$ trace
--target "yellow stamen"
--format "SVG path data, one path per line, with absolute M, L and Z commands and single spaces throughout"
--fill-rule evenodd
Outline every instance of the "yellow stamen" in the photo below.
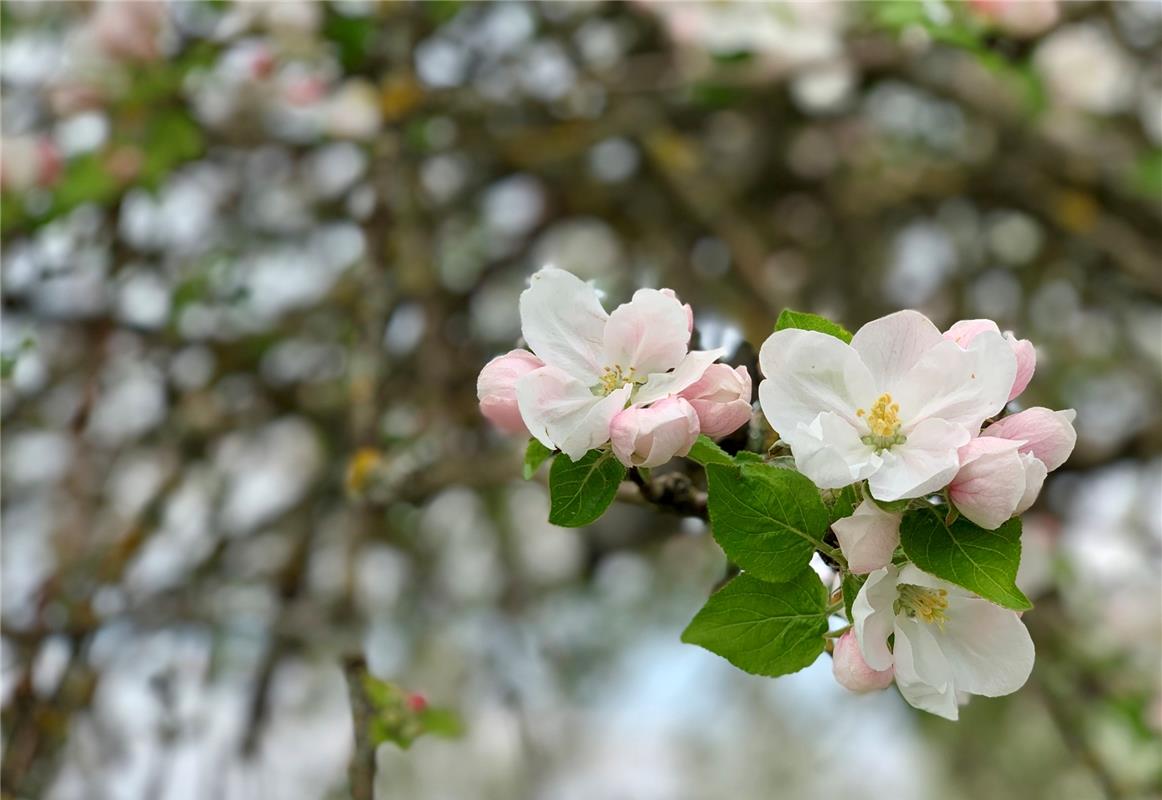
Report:
M 898 417 L 899 405 L 892 402 L 891 394 L 884 393 L 875 402 L 867 418 L 867 422 L 873 436 L 888 438 L 893 436 L 898 432 L 900 425 Z
M 898 597 L 896 611 L 905 613 L 909 617 L 918 618 L 927 623 L 936 625 L 942 629 L 946 618 L 946 611 L 948 607 L 947 591 L 943 589 L 933 589 L 916 585 L 902 583 L 897 585 Z
M 626 372 L 619 364 L 612 367 L 606 367 L 604 372 L 599 379 L 599 383 L 593 387 L 593 393 L 600 396 L 606 396 L 628 383 L 636 385 L 644 383 L 646 378 L 637 376 L 635 369 L 631 367 Z
M 899 417 L 900 405 L 894 401 L 889 393 L 883 393 L 872 406 L 870 412 L 862 408 L 856 409 L 856 416 L 861 419 L 865 417 L 870 433 L 861 440 L 865 443 L 876 448 L 877 452 L 889 448 L 897 444 L 901 444 L 907 439 L 900 433 L 901 423 Z

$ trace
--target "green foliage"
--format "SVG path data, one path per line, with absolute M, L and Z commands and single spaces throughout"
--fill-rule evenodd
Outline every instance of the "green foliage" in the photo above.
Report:
M 765 582 L 745 573 L 735 577 L 711 597 L 682 634 L 683 642 L 698 645 L 724 658 L 737 667 L 751 673 L 773 677 L 798 671 L 814 662 L 824 648 L 824 636 L 828 627 L 828 591 L 812 568 L 804 568 L 789 580 L 776 584 Z
M 734 463 L 733 458 L 707 436 L 700 435 L 686 457 L 704 466 L 711 464 L 722 464 L 729 465 Z
M 852 611 L 852 605 L 860 590 L 866 581 L 866 575 L 858 575 L 845 571 L 843 574 L 841 584 L 844 607 L 845 612 L 849 620 L 853 620 Z
M 1136 193 L 1146 198 L 1156 200 L 1162 199 L 1162 149 L 1155 149 L 1141 155 L 1136 161 L 1128 178 L 1129 188 Z
M 806 312 L 800 312 L 789 309 L 783 309 L 776 321 L 775 330 L 798 329 L 821 332 L 835 337 L 849 344 L 853 335 L 842 326 L 821 316 Z
M 381 23 L 373 17 L 348 16 L 338 12 L 330 6 L 323 28 L 323 33 L 326 38 L 335 44 L 341 63 L 347 72 L 358 72 L 365 67 L 371 54 L 377 29 Z
M 904 499 L 892 501 L 887 501 L 876 499 L 869 490 L 866 495 L 882 510 L 889 513 L 901 514 L 908 510 L 912 503 L 911 499 Z
M 827 490 L 822 493 L 824 503 L 828 512 L 829 524 L 852 515 L 862 500 L 856 484 L 836 490 Z
M 526 450 L 524 457 L 522 473 L 525 480 L 531 479 L 545 461 L 552 457 L 555 451 L 551 450 L 545 446 L 535 438 L 530 438 Z
M 962 517 L 948 525 L 943 509 L 929 508 L 910 512 L 904 516 L 901 526 L 901 545 L 906 556 L 920 569 L 965 588 L 990 601 L 1015 610 L 1027 610 L 1033 606 L 1016 585 L 1015 580 L 1021 553 L 1021 524 L 1018 518 L 1011 519 L 994 531 L 985 530 Z
M 828 514 L 816 488 L 809 479 L 797 472 L 749 463 L 738 467 L 716 464 L 707 466 L 709 516 L 714 537 L 730 559 L 744 570 L 763 580 L 777 582 L 791 579 L 807 564 L 829 528 Z
M 550 472 L 550 506 L 549 521 L 554 524 L 569 527 L 577 527 L 587 525 L 595 521 L 613 501 L 620 483 L 626 475 L 625 467 L 608 451 L 592 450 L 576 462 L 563 453 L 554 459 Z
M 368 736 L 375 746 L 389 741 L 402 749 L 408 749 L 416 739 L 424 735 L 434 735 L 446 738 L 456 738 L 463 734 L 463 725 L 459 715 L 450 709 L 430 707 L 421 695 L 407 691 L 395 684 L 377 679 L 369 674 L 363 674 L 362 679 L 363 692 L 371 707 Z

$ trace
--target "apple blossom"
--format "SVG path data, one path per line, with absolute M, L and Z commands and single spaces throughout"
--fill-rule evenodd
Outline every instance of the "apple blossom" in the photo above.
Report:
M 931 321 L 916 311 L 901 311 L 865 324 L 848 344 L 821 332 L 797 329 L 779 330 L 767 338 L 760 351 L 760 366 L 766 379 L 759 386 L 760 403 L 766 418 L 791 448 L 797 468 L 820 488 L 838 488 L 867 479 L 873 497 L 885 501 L 919 497 L 944 487 L 959 468 L 958 450 L 979 432 L 982 423 L 1005 407 L 1016 372 L 1016 359 L 1001 334 L 989 331 L 977 335 L 966 349 L 945 338 Z
M 952 720 L 958 719 L 957 692 L 994 697 L 1010 694 L 1025 684 L 1034 663 L 1034 645 L 1017 613 L 985 601 L 952 584 L 936 578 L 909 564 L 901 568 L 891 565 L 871 573 L 852 605 L 853 626 L 863 659 L 873 671 L 894 668 L 896 683 L 906 701 L 918 708 Z
M 1041 407 L 1034 407 L 1005 417 L 993 423 L 981 431 L 981 436 L 1004 438 L 1020 442 L 1019 452 L 1030 454 L 1043 462 L 1048 471 L 1053 471 L 1062 465 L 1070 455 L 1076 443 L 1076 431 L 1072 425 L 1077 413 L 1071 409 L 1056 411 Z
M 1025 495 L 1026 483 L 1026 466 L 1018 450 L 1018 443 L 1005 439 L 981 436 L 971 441 L 960 449 L 961 468 L 948 487 L 949 497 L 960 513 L 979 526 L 991 530 L 995 529 L 1012 517 Z
M 691 404 L 682 397 L 667 397 L 644 408 L 633 406 L 622 411 L 612 420 L 610 433 L 613 452 L 625 466 L 651 468 L 665 463 L 675 456 L 686 456 L 699 434 L 699 418 Z
M 857 640 L 853 631 L 848 630 L 835 642 L 832 663 L 834 677 L 839 684 L 850 691 L 861 693 L 884 689 L 891 685 L 894 677 L 894 671 L 892 667 L 882 670 L 875 670 L 868 665 L 860 652 Z
M 1072 423 L 1075 413 L 1071 410 L 1056 412 L 1037 407 L 1003 418 L 982 430 L 981 435 L 960 449 L 960 470 L 949 485 L 949 497 L 960 513 L 981 527 L 995 529 L 1011 517 L 1028 509 L 1035 501 L 1048 473 L 1062 464 L 1074 447 L 1076 436 Z
M 477 383 L 477 392 L 481 413 L 500 430 L 506 433 L 528 433 L 520 414 L 516 396 L 516 383 L 523 376 L 543 366 L 543 362 L 527 350 L 515 349 L 506 354 L 492 358 L 480 372 Z
M 639 289 L 630 301 L 607 314 L 594 288 L 566 271 L 546 267 L 532 276 L 530 287 L 520 295 L 521 331 L 530 348 L 546 365 L 522 377 L 517 384 L 518 408 L 531 434 L 547 447 L 559 449 L 574 460 L 609 441 L 612 420 L 628 405 L 644 406 L 680 392 L 701 378 L 708 366 L 722 354 L 721 350 L 687 352 L 690 333 L 688 310 L 670 293 L 652 289 Z
M 1012 332 L 1005 332 L 1004 337 L 1009 344 L 1016 359 L 1017 366 L 1016 375 L 1007 400 L 1012 400 L 1021 394 L 1028 385 L 1034 373 L 1036 364 L 1036 350 L 1030 341 L 1026 339 L 1018 340 Z M 995 322 L 985 319 L 958 321 L 944 333 L 945 337 L 954 341 L 963 348 L 968 348 L 973 340 L 983 332 L 1000 332 Z
M 750 420 L 752 411 L 751 403 L 752 383 L 749 372 L 742 366 L 731 368 L 728 364 L 715 364 L 709 366 L 701 378 L 679 393 L 690 402 L 698 416 L 702 433 L 714 440 L 733 432 Z
M 899 527 L 903 515 L 882 510 L 874 501 L 865 499 L 855 510 L 851 516 L 838 520 L 831 526 L 838 539 L 842 553 L 847 560 L 849 570 L 856 574 L 864 574 L 887 565 L 891 562 L 894 551 L 899 544 Z

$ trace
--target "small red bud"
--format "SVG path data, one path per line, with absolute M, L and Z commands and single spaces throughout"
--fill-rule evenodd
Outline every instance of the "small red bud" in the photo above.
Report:
M 407 695 L 407 705 L 410 710 L 415 713 L 421 713 L 427 708 L 428 702 L 423 694 L 416 692 L 412 692 Z

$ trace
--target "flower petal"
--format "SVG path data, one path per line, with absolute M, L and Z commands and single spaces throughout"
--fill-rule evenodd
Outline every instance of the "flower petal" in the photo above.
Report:
M 610 314 L 604 333 L 604 352 L 603 365 L 607 367 L 620 367 L 627 372 L 632 367 L 637 374 L 663 373 L 676 367 L 685 357 L 691 335 L 686 308 L 672 295 L 653 289 L 639 289 L 630 302 L 621 305 Z
M 1036 362 L 1036 350 L 1031 341 L 1024 339 L 1019 340 L 1010 332 L 1005 332 L 1005 338 L 1013 352 L 1017 363 L 1015 379 L 1010 391 L 1009 400 L 1014 399 L 1022 393 L 1030 382 L 1035 372 Z
M 532 435 L 547 447 L 560 449 L 575 460 L 609 440 L 610 422 L 624 407 L 632 388 L 628 384 L 605 397 L 594 396 L 588 386 L 563 370 L 552 366 L 546 366 L 524 376 L 517 382 L 517 398 L 520 412 Z
M 864 660 L 853 632 L 849 630 L 835 642 L 833 656 L 833 675 L 841 686 L 853 692 L 867 692 L 887 688 L 892 682 L 894 673 L 891 667 L 885 670 L 874 670 Z
M 920 497 L 943 488 L 956 474 L 959 466 L 958 449 L 969 441 L 969 434 L 964 428 L 941 419 L 926 419 L 908 434 L 907 441 L 881 453 L 883 464 L 868 480 L 872 494 L 877 500 L 888 501 Z
M 686 456 L 699 434 L 699 420 L 693 407 L 684 398 L 671 396 L 663 399 L 646 408 L 632 406 L 620 412 L 613 420 L 611 426 L 611 440 L 614 453 L 625 466 L 650 468 L 662 465 L 675 456 Z
M 894 662 L 897 686 L 905 700 L 915 707 L 951 720 L 958 720 L 958 708 L 953 669 L 934 636 L 932 627 L 902 615 L 895 617 Z
M 994 530 L 1013 516 L 1024 494 L 1026 469 L 1017 450 L 1017 442 L 993 437 L 978 437 L 959 449 L 960 468 L 949 485 L 949 496 L 959 512 L 976 524 L 989 530 Z
M 822 413 L 834 413 L 856 430 L 865 424 L 855 415 L 858 407 L 869 407 L 875 398 L 875 385 L 870 374 L 854 350 L 835 337 L 813 331 L 790 329 L 773 333 L 762 345 L 759 358 L 761 370 L 766 379 L 760 383 L 759 394 L 761 407 L 772 427 L 783 437 L 800 427 L 809 425 Z
M 811 480 L 818 488 L 840 488 L 865 479 L 872 475 L 881 467 L 882 459 L 872 448 L 861 440 L 859 432 L 844 419 L 833 413 L 818 414 L 810 425 L 801 425 L 796 429 L 784 435 L 784 439 L 791 447 L 797 469 Z
M 893 607 L 898 595 L 896 586 L 898 571 L 895 566 L 890 565 L 869 574 L 852 605 L 852 622 L 864 661 L 873 669 L 880 671 L 889 669 L 893 662 L 893 655 L 886 642 L 893 631 L 895 613 Z
M 566 271 L 554 268 L 545 268 L 532 275 L 529 288 L 520 295 L 520 311 L 522 335 L 532 351 L 547 364 L 561 369 L 590 386 L 596 384 L 602 371 L 602 357 L 605 328 L 608 318 L 593 287 Z
M 860 328 L 852 338 L 851 345 L 866 366 L 875 382 L 877 393 L 888 392 L 895 394 L 899 382 L 927 352 L 944 340 L 939 330 L 924 314 L 911 310 L 903 310 L 869 322 Z
M 989 331 L 1000 334 L 1000 330 L 995 321 L 988 319 L 972 319 L 970 320 L 961 320 L 952 325 L 943 335 L 947 338 L 955 342 L 962 348 L 967 349 L 971 343 L 979 334 Z
M 1077 413 L 1071 409 L 1056 411 L 1041 407 L 1034 407 L 1003 418 L 990 425 L 982 432 L 981 436 L 1001 437 L 1021 442 L 1020 452 L 1033 454 L 1044 463 L 1048 471 L 1053 471 L 1063 464 L 1071 453 L 1076 443 L 1076 431 L 1072 425 Z
M 726 364 L 711 364 L 699 380 L 682 390 L 680 394 L 690 402 L 698 416 L 702 433 L 713 439 L 721 437 L 733 432 L 750 420 L 752 413 L 752 380 L 745 366 L 733 368 Z
M 720 348 L 706 351 L 690 351 L 672 372 L 650 374 L 633 399 L 634 405 L 646 405 L 669 395 L 676 394 L 698 381 L 713 362 L 725 354 L 725 350 Z
M 984 420 L 1000 412 L 1006 404 L 1016 371 L 1016 359 L 1010 347 L 1000 335 L 992 332 L 984 332 L 973 339 L 968 349 L 964 350 L 950 340 L 944 340 L 924 354 L 898 384 L 894 396 L 901 407 L 901 418 L 906 420 L 905 430 L 925 419 L 936 417 L 961 425 L 975 436 Z
M 560 443 L 560 449 L 575 461 L 590 450 L 604 445 L 610 438 L 610 428 L 612 421 L 620 411 L 624 409 L 630 398 L 632 386 L 626 385 L 598 401 L 578 424 Z
M 506 433 L 528 432 L 518 408 L 516 396 L 516 382 L 525 375 L 544 366 L 541 360 L 528 351 L 516 349 L 506 354 L 493 358 L 482 368 L 477 381 L 478 400 L 482 414 L 500 430 Z
M 899 527 L 902 516 L 881 510 L 874 502 L 865 499 L 855 510 L 851 516 L 838 520 L 831 526 L 836 535 L 851 572 L 858 574 L 864 574 L 883 567 L 891 563 L 892 556 L 899 543 Z
M 956 688 L 974 694 L 993 697 L 1009 694 L 1022 687 L 1030 675 L 1034 663 L 1035 649 L 1028 631 L 1016 612 L 1001 608 L 979 597 L 949 597 L 943 629 L 929 629 L 939 644 L 951 667 Z
M 1048 471 L 1044 463 L 1034 456 L 1028 453 L 1021 453 L 1020 458 L 1025 471 L 1024 478 L 1024 492 L 1014 511 L 1015 514 L 1022 514 L 1034 504 L 1043 486 Z

